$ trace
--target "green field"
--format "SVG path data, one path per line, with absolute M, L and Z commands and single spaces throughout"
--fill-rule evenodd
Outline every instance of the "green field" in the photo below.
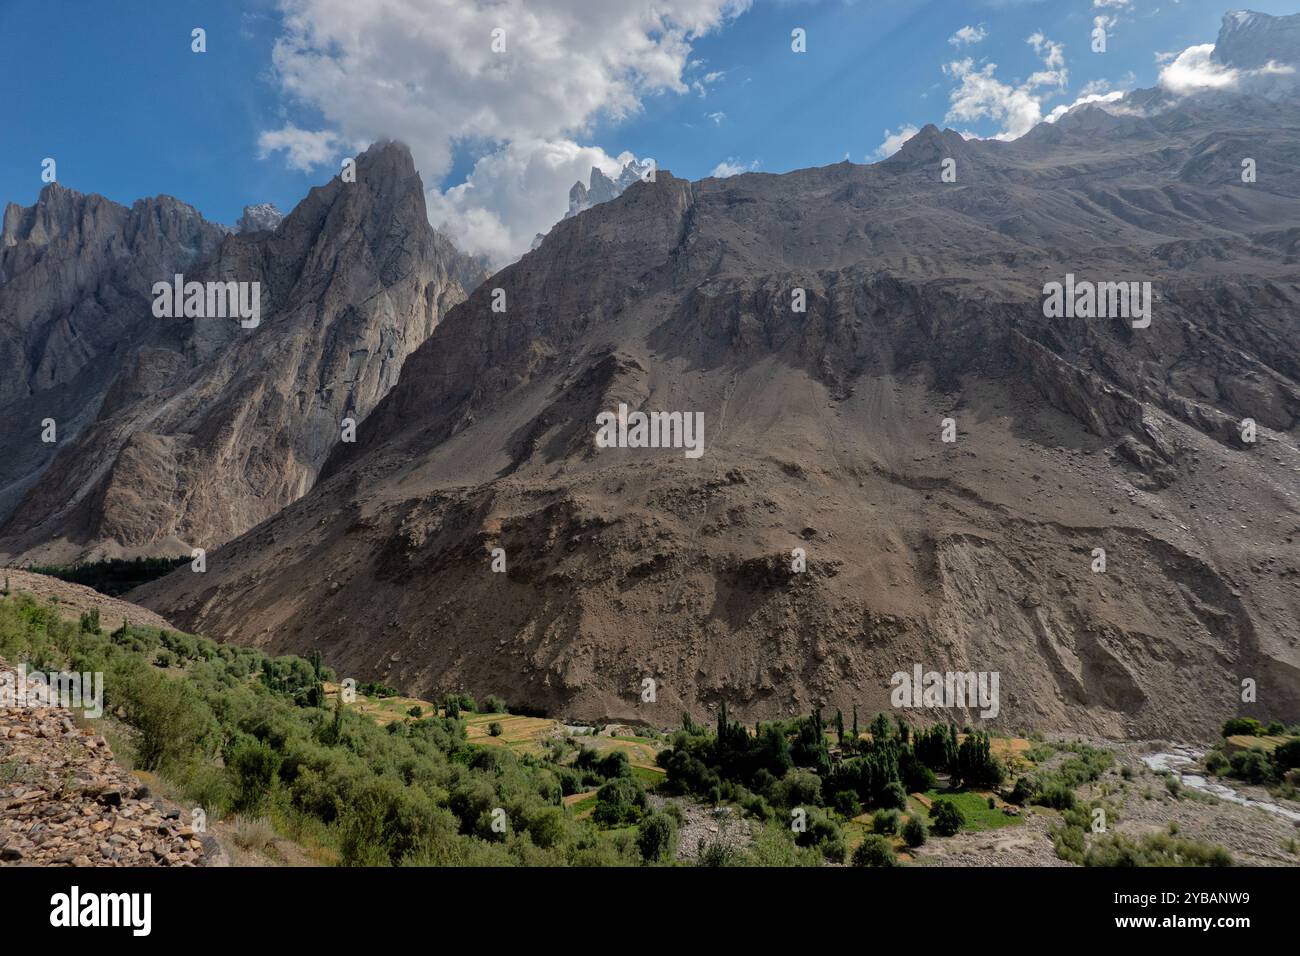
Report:
M 1020 824 L 1024 819 L 1019 816 L 1008 816 L 1002 812 L 1003 801 L 995 799 L 997 806 L 994 810 L 988 807 L 988 794 L 971 791 L 941 791 L 933 789 L 922 794 L 931 804 L 937 799 L 946 799 L 955 804 L 962 813 L 966 821 L 962 828 L 962 832 L 975 832 Z M 909 811 L 923 813 L 927 824 L 933 830 L 933 818 L 925 804 L 913 797 L 909 799 Z

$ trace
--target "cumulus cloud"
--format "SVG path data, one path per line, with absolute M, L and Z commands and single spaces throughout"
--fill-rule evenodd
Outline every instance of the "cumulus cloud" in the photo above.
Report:
M 302 171 L 307 171 L 330 162 L 338 153 L 340 146 L 338 136 L 330 130 L 311 131 L 302 129 L 288 123 L 282 129 L 263 131 L 258 138 L 258 158 L 266 158 L 275 152 L 284 152 L 286 164 L 291 168 Z
M 918 127 L 909 124 L 901 127 L 895 132 L 891 132 L 888 128 L 883 131 L 884 139 L 871 158 L 884 159 L 896 153 L 907 140 L 916 135 L 919 131 Z
M 1025 41 L 1043 58 L 1044 69 L 1033 74 L 1023 83 L 1013 86 L 997 79 L 997 63 L 987 63 L 978 68 L 970 57 L 947 64 L 943 72 L 960 82 L 950 95 L 947 121 L 960 120 L 967 122 L 978 119 L 991 119 L 1002 124 L 1003 130 L 996 135 L 996 139 L 1013 139 L 1023 135 L 1043 118 L 1042 104 L 1036 90 L 1045 85 L 1064 86 L 1066 78 L 1064 47 L 1036 32 Z
M 987 63 L 978 67 L 970 56 L 943 66 L 945 74 L 958 81 L 958 86 L 950 92 L 950 106 L 945 120 L 968 122 L 979 119 L 990 119 L 1002 124 L 1002 130 L 995 135 L 995 139 L 1016 139 L 1043 119 L 1042 102 L 1048 96 L 1065 88 L 1068 80 L 1063 44 L 1049 39 L 1041 33 L 1035 33 L 1025 40 L 1042 60 L 1043 68 L 1018 85 L 1005 84 L 996 77 L 997 63 Z
M 1032 35 L 1026 40 L 1043 59 L 1045 69 L 1033 73 L 1025 85 L 1030 88 L 1036 88 L 1042 86 L 1055 86 L 1063 89 L 1068 79 L 1068 72 L 1065 66 L 1064 49 L 1063 44 L 1048 39 L 1040 32 Z
M 1270 61 L 1258 69 L 1240 69 L 1229 66 L 1214 59 L 1215 44 L 1202 44 L 1189 47 L 1176 55 L 1169 53 L 1156 53 L 1156 61 L 1163 64 L 1158 77 L 1159 86 L 1176 97 L 1205 92 L 1247 90 L 1267 90 L 1271 84 L 1280 82 L 1283 86 L 1290 87 L 1297 69 L 1293 66 Z
M 595 165 L 612 163 L 604 151 L 576 145 L 596 121 L 623 119 L 637 113 L 647 95 L 705 89 L 723 77 L 718 71 L 693 77 L 692 43 L 747 10 L 750 0 L 564 0 L 543 4 L 517 0 L 396 0 L 359 4 L 344 0 L 279 0 L 285 28 L 272 53 L 275 77 L 286 97 L 322 116 L 320 131 L 268 131 L 265 152 L 284 149 L 291 164 L 322 164 L 330 158 L 326 146 L 397 138 L 409 143 L 427 187 L 440 182 L 451 169 L 454 151 L 465 142 L 491 145 L 461 188 L 430 194 L 431 216 L 463 216 L 466 224 L 459 228 L 448 218 L 434 224 L 484 245 L 469 248 L 503 261 L 526 250 L 534 232 L 543 231 L 564 214 L 569 186 Z M 546 195 L 514 195 L 522 181 Z M 537 210 L 529 222 L 511 219 L 524 210 Z
M 495 263 L 508 262 L 528 249 L 536 233 L 545 234 L 564 213 L 569 189 L 577 180 L 586 184 L 594 166 L 613 179 L 634 156 L 628 152 L 612 157 L 603 150 L 566 140 L 516 140 L 478 160 L 465 182 L 441 192 L 432 189 L 427 196 L 431 219 L 462 248 L 486 256 Z
M 710 175 L 717 178 L 726 178 L 758 169 L 759 162 L 755 160 L 747 166 L 734 158 L 729 158 L 715 166 Z
M 978 26 L 964 25 L 948 38 L 948 43 L 954 46 L 970 45 L 984 40 L 987 36 L 986 28 L 982 24 Z
M 1161 69 L 1159 75 L 1159 85 L 1173 94 L 1180 95 L 1205 90 L 1235 89 L 1239 81 L 1239 71 L 1215 62 L 1212 58 L 1215 45 L 1211 43 L 1192 46 L 1186 49 Z

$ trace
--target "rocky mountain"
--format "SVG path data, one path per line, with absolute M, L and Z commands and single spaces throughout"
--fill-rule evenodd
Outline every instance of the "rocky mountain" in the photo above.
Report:
M 1300 104 L 1239 94 L 1161 102 L 1159 109 L 1082 107 L 1014 142 L 971 141 L 929 125 L 886 162 L 687 182 L 665 172 L 556 225 L 539 248 L 493 277 L 508 311 L 493 313 L 494 291 L 480 287 L 405 361 L 398 384 L 362 423 L 356 444 L 335 445 L 311 492 L 211 556 L 206 574 L 178 571 L 132 596 L 185 627 L 279 651 L 321 650 L 335 668 L 425 694 L 460 688 L 559 714 L 673 725 L 684 709 L 700 716 L 723 701 L 746 720 L 820 706 L 889 710 L 893 674 L 924 670 L 998 673 L 1001 706 L 987 725 L 1189 740 L 1234 713 L 1293 718 L 1300 696 Z M 703 415 L 702 455 L 681 447 L 606 447 L 597 423 L 623 410 Z M 916 712 L 921 719 L 975 719 L 967 709 Z M 1106 317 L 1090 318 L 1084 292 L 1121 284 L 1100 289 Z M 1052 284 L 1073 290 L 1069 312 L 1051 306 Z
M 579 180 L 570 190 L 568 208 L 563 218 L 567 220 L 598 204 L 614 199 L 634 183 L 639 181 L 653 169 L 653 162 L 633 160 L 627 162 L 616 179 L 611 179 L 597 167 L 593 166 L 589 176 L 589 184 L 585 185 Z M 533 240 L 532 249 L 536 249 L 546 237 L 539 232 Z
M 283 220 L 284 216 L 274 204 L 266 203 L 246 206 L 241 217 L 236 224 L 235 231 L 239 233 L 262 231 L 274 231 Z
M 1212 56 L 1215 62 L 1238 69 L 1251 70 L 1267 67 L 1269 63 L 1295 66 L 1296 51 L 1300 49 L 1300 14 L 1278 17 L 1247 11 L 1234 11 L 1225 14 Z
M 569 196 L 569 207 L 564 218 L 571 218 L 596 205 L 613 199 L 620 195 L 633 184 L 641 180 L 652 167 L 648 162 L 630 160 L 624 166 L 617 179 L 610 179 L 597 167 L 592 167 L 589 177 L 589 183 L 586 187 L 579 181 L 571 188 Z
M 238 235 L 203 220 L 193 208 L 168 197 L 139 201 L 131 209 L 51 184 L 32 208 L 7 207 L 0 256 L 0 357 L 15 374 L 0 385 L 0 427 L 8 454 L 0 465 L 0 555 L 12 560 L 66 561 L 88 556 L 185 553 L 194 546 L 209 548 L 247 530 L 306 492 L 347 419 L 361 420 L 391 388 L 406 357 L 483 277 L 482 269 L 428 225 L 420 180 L 405 146 L 380 143 L 358 158 L 355 184 L 336 179 L 315 190 L 275 226 L 265 208 L 247 210 Z M 261 304 L 255 325 L 210 314 L 158 316 L 155 283 L 171 285 L 178 274 L 185 282 L 238 283 Z

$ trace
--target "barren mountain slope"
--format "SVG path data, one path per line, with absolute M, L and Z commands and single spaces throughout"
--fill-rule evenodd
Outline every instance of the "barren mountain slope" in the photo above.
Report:
M 666 173 L 555 227 L 542 245 L 460 304 L 404 366 L 399 384 L 363 423 L 357 445 L 337 447 L 313 492 L 211 556 L 205 576 L 181 570 L 132 596 L 191 629 L 280 651 L 320 649 L 335 667 L 424 694 L 461 687 L 556 713 L 667 724 L 723 701 L 748 719 L 823 705 L 888 708 L 891 673 L 913 669 L 999 671 L 1002 699 L 995 726 L 1185 739 L 1209 731 L 1229 712 L 1293 716 L 1300 705 L 1300 336 L 1296 336 L 1300 286 L 1300 110 L 1222 98 L 1136 118 L 1084 107 L 1014 143 L 973 142 L 928 126 L 888 162 L 686 183 Z M 1149 329 L 1122 319 L 1045 318 L 1042 285 L 1070 274 L 1093 281 L 1151 280 L 1155 299 Z M 596 415 L 618 408 L 704 413 L 705 452 L 595 448 Z M 1258 681 L 1258 705 L 1239 704 L 1241 679 Z M 1259 182 L 1241 182 L 1241 156 L 1259 160 Z M 943 158 L 956 158 L 957 183 L 939 182 Z M 1243 418 L 1259 423 L 1257 443 L 1241 441 Z M 791 311 L 793 289 L 807 290 L 807 313 Z M 941 442 L 942 419 L 953 417 L 958 440 Z M 505 290 L 507 313 L 491 312 L 494 287 Z M 490 570 L 495 547 L 506 551 L 507 573 Z M 792 572 L 792 549 L 806 550 L 807 571 Z M 656 680 L 657 701 L 642 702 L 643 679 Z M 1106 572 L 1093 573 L 1094 548 L 1106 549 Z
M 347 416 L 360 420 L 395 383 L 403 360 L 482 276 L 481 268 L 428 226 L 421 184 L 406 147 L 383 143 L 359 157 L 355 184 L 336 179 L 311 193 L 275 230 L 225 236 L 174 200 L 154 201 L 162 210 L 182 209 L 196 249 L 181 256 L 175 242 L 160 241 L 154 258 L 128 238 L 136 220 L 155 221 L 150 203 L 130 210 L 51 186 L 33 211 L 11 209 L 6 224 L 6 282 L 0 286 L 0 315 L 17 340 L 57 307 L 69 314 L 27 350 L 46 364 L 81 358 L 82 325 L 96 347 L 62 390 L 50 388 L 44 368 L 33 368 L 27 396 L 17 392 L 7 425 L 22 468 L 14 486 L 25 492 L 0 530 L 0 556 L 42 561 L 117 554 L 169 554 L 217 545 L 253 526 L 307 491 Z M 262 320 L 257 328 L 243 329 L 234 318 L 154 318 L 150 289 L 179 271 L 186 280 L 260 282 Z M 44 275 L 100 268 L 88 236 L 116 251 L 104 283 L 117 295 L 101 310 L 99 290 L 78 287 L 56 297 L 43 291 Z M 41 447 L 39 421 L 48 415 L 59 423 L 58 451 L 43 470 L 24 464 Z M 105 328 L 102 311 L 118 325 Z

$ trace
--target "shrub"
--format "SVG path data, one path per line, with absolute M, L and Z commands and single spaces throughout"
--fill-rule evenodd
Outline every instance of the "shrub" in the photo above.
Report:
M 499 713 L 504 714 L 509 713 L 507 705 L 501 698 L 494 695 L 487 695 L 482 702 L 482 713 Z
M 949 800 L 941 798 L 934 801 L 931 812 L 935 832 L 942 836 L 949 837 L 957 833 L 965 823 L 965 818 L 959 807 Z
M 671 816 L 657 811 L 645 817 L 638 826 L 637 835 L 637 845 L 643 860 L 650 863 L 659 862 L 671 859 L 676 852 L 677 836 L 676 826 Z
M 1088 844 L 1080 859 L 1075 860 L 1087 866 L 1104 867 L 1146 867 L 1165 866 L 1228 867 L 1233 865 L 1232 857 L 1223 847 L 1181 839 L 1161 833 L 1148 834 L 1137 840 L 1122 834 L 1111 833 Z M 1072 827 L 1071 832 L 1083 833 Z
M 636 822 L 641 816 L 648 804 L 644 790 L 631 777 L 620 777 L 609 781 L 598 790 L 593 818 L 599 824 L 606 827 L 620 826 Z
M 791 808 L 798 806 L 815 806 L 821 804 L 821 778 L 815 774 L 801 771 L 793 771 L 779 781 L 776 786 L 776 802 Z
M 876 812 L 873 818 L 873 829 L 877 834 L 892 835 L 898 832 L 900 816 L 897 810 L 891 809 L 883 809 Z
M 1278 746 L 1272 753 L 1271 759 L 1279 777 L 1286 771 L 1300 766 L 1300 739 L 1292 739 Z
M 408 716 L 417 719 L 423 718 L 423 708 L 419 705 L 414 705 L 408 709 Z
M 851 819 L 863 813 L 861 803 L 856 793 L 848 790 L 843 790 L 836 793 L 832 801 L 832 807 L 845 818 Z
M 594 768 L 596 772 L 606 779 L 623 778 L 629 778 L 633 776 L 631 765 L 626 753 L 620 750 L 616 750 L 608 753 L 597 762 Z
M 1270 767 L 1268 758 L 1259 750 L 1250 750 L 1234 753 L 1229 761 L 1232 775 L 1250 783 L 1259 784 L 1264 782 L 1270 777 Z
M 1064 781 L 1054 780 L 1035 793 L 1031 800 L 1035 804 L 1058 810 L 1067 810 L 1073 808 L 1077 802 L 1074 792 Z
M 797 845 L 816 849 L 829 861 L 839 863 L 844 861 L 847 851 L 839 825 L 818 807 L 808 807 L 806 811 L 806 829 L 802 832 L 796 833 L 795 841 Z
M 856 867 L 891 867 L 897 865 L 895 854 L 890 842 L 884 836 L 874 835 L 868 835 L 863 842 L 852 853 L 852 865 Z
M 1261 731 L 1261 722 L 1253 718 L 1236 717 L 1228 720 L 1224 723 L 1222 730 L 1223 737 L 1244 735 L 1249 736 L 1258 736 Z
M 928 837 L 928 830 L 924 821 L 919 815 L 912 815 L 902 827 L 902 836 L 907 846 L 914 848 L 923 845 Z
M 227 767 L 235 777 L 236 792 L 235 797 L 236 808 L 242 810 L 252 809 L 261 805 L 273 788 L 283 758 L 265 742 L 248 737 L 231 747 L 226 759 Z
M 215 721 L 207 707 L 192 696 L 181 683 L 147 670 L 140 670 L 129 676 L 122 685 L 120 703 L 126 714 L 127 722 L 136 728 L 135 752 L 137 764 L 141 769 L 152 771 L 192 753 L 197 749 L 202 753 Z
M 501 723 L 497 721 L 492 721 L 488 727 L 488 732 L 491 737 L 500 737 L 503 733 L 503 728 Z
M 229 827 L 231 839 L 240 848 L 250 851 L 259 851 L 265 849 L 276 837 L 275 829 L 267 818 L 239 815 L 232 820 Z
M 902 784 L 896 781 L 890 781 L 883 789 L 880 802 L 881 806 L 887 809 L 905 809 L 907 805 L 907 796 Z

